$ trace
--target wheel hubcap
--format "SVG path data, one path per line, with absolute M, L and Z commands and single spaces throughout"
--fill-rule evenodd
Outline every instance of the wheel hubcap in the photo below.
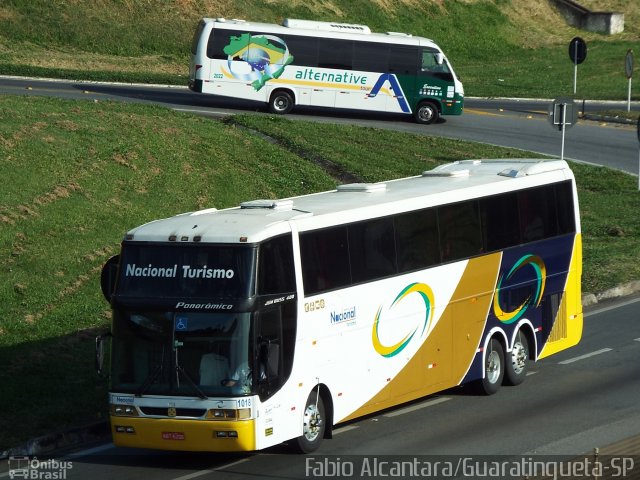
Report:
M 277 109 L 282 111 L 286 109 L 287 107 L 287 102 L 285 99 L 281 98 L 277 98 L 275 101 L 275 105 Z
M 431 108 L 427 107 L 421 107 L 419 113 L 419 115 L 422 121 L 426 122 L 430 121 L 433 117 L 433 112 Z
M 321 428 L 322 424 L 322 419 L 319 411 L 315 405 L 308 405 L 306 409 L 304 414 L 303 425 L 303 433 L 306 439 L 310 441 L 314 441 L 320 433 Z
M 497 382 L 499 378 L 501 369 L 500 361 L 500 357 L 498 353 L 492 350 L 487 357 L 486 370 L 486 376 L 489 382 L 493 384 Z
M 520 374 L 525 369 L 526 363 L 527 353 L 522 343 L 518 342 L 514 346 L 512 350 L 511 359 L 513 369 L 516 374 Z

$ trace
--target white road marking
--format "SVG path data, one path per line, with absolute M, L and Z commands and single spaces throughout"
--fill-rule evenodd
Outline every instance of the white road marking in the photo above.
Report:
M 568 364 L 588 358 L 608 352 L 613 350 L 610 348 L 604 348 L 590 353 L 575 357 L 562 361 L 559 362 L 559 364 Z
M 224 465 L 220 467 L 218 467 L 214 470 L 221 470 L 235 466 L 249 461 L 251 457 L 247 457 Z
M 423 403 L 408 407 L 398 410 L 384 414 L 385 417 L 394 417 L 419 410 L 428 407 L 432 406 L 451 400 L 451 397 L 440 397 Z
M 350 425 L 348 426 L 340 427 L 340 428 L 333 430 L 333 434 L 335 435 L 343 433 L 348 431 L 357 429 L 359 427 L 354 425 Z
M 214 472 L 214 470 L 202 470 L 196 472 L 179 477 L 174 478 L 173 480 L 187 480 L 199 477 Z

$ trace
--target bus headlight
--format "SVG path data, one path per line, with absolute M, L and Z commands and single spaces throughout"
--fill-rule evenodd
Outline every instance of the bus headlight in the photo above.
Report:
M 241 409 L 211 409 L 207 411 L 206 418 L 208 420 L 243 420 L 251 418 L 251 409 L 247 408 Z
M 110 408 L 111 414 L 117 416 L 139 416 L 138 412 L 135 406 L 130 405 L 112 404 Z

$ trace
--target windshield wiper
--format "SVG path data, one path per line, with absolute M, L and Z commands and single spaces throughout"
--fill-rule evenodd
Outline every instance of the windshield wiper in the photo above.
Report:
M 199 387 L 188 374 L 184 368 L 179 364 L 178 355 L 178 348 L 184 345 L 178 339 L 174 340 L 175 362 L 176 382 L 179 389 L 180 385 L 180 373 L 182 373 L 186 379 L 188 383 L 192 386 L 197 393 L 200 399 L 208 399 L 207 395 L 202 391 Z
M 176 373 L 178 377 L 181 372 L 183 374 L 187 381 L 194 389 L 198 393 L 199 398 L 204 399 L 208 399 L 207 395 L 206 395 L 192 379 L 185 370 L 185 369 L 176 362 Z
M 147 377 L 140 387 L 134 395 L 139 397 L 148 391 L 148 390 L 155 382 L 160 375 L 163 369 L 164 363 L 165 348 L 163 345 L 161 356 L 161 360 L 154 371 Z

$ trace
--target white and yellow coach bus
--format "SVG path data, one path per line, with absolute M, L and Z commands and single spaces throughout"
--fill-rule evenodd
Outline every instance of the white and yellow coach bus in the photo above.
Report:
M 253 200 L 225 210 L 208 209 L 155 221 L 127 232 L 120 254 L 106 263 L 102 277 L 102 288 L 112 307 L 110 408 L 113 439 L 117 446 L 196 451 L 252 451 L 289 441 L 305 453 L 315 450 L 336 424 L 471 381 L 484 393 L 493 394 L 504 384 L 522 383 L 530 363 L 576 344 L 581 336 L 583 317 L 581 303 L 581 238 L 575 180 L 565 161 L 519 160 L 464 160 L 444 165 L 418 176 L 381 183 L 340 185 L 336 190 L 280 200 Z

